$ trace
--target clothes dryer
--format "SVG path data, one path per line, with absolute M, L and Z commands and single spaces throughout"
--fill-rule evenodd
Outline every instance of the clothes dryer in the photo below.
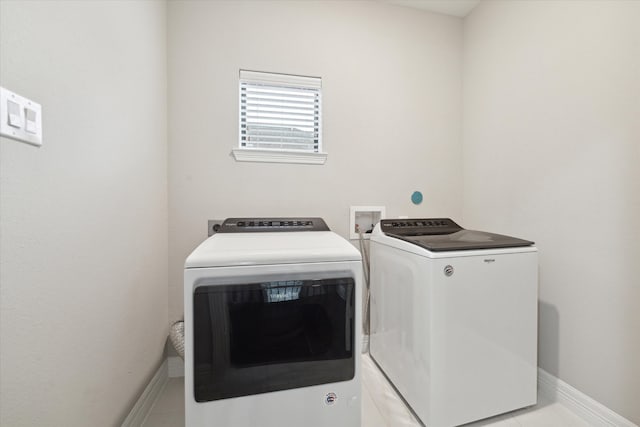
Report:
M 329 426 L 360 427 L 360 419 L 361 285 L 362 267 L 360 254 L 349 242 L 332 232 L 320 218 L 232 218 L 224 221 L 217 233 L 202 243 L 186 260 L 184 278 L 185 344 L 185 407 L 187 427 L 287 427 L 325 427 Z

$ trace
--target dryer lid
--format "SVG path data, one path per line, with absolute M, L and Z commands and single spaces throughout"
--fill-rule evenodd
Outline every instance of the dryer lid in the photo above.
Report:
M 449 218 L 435 218 L 431 219 L 415 219 L 381 220 L 381 231 L 390 237 L 394 237 L 425 248 L 431 251 L 446 251 L 486 249 L 531 246 L 534 242 L 500 234 L 464 229 Z

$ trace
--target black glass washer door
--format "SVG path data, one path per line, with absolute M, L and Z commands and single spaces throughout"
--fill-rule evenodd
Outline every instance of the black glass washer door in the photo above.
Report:
M 349 277 L 318 280 L 288 280 L 241 284 L 200 286 L 194 292 L 194 392 L 196 401 L 201 402 L 349 380 L 355 375 L 354 342 L 354 279 Z

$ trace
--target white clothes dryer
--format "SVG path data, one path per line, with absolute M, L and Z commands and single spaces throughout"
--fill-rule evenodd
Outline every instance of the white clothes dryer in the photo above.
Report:
M 372 357 L 422 422 L 428 427 L 449 427 L 463 424 L 535 404 L 537 399 L 537 302 L 538 270 L 537 251 L 532 242 L 507 236 L 464 229 L 449 218 L 383 220 L 374 228 L 371 238 L 371 323 L 370 352 Z
M 217 233 L 202 243 L 186 260 L 184 279 L 185 345 L 185 407 L 187 427 L 300 427 L 359 427 L 361 415 L 360 355 L 361 351 L 361 288 L 362 266 L 360 253 L 347 241 L 331 231 L 321 218 L 232 218 L 224 221 Z

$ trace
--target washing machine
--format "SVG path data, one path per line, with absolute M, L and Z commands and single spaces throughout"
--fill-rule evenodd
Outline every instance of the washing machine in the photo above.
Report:
M 217 233 L 206 240 L 186 259 L 184 277 L 185 347 L 185 411 L 187 427 L 329 427 L 359 427 L 361 415 L 360 355 L 361 351 L 361 293 L 362 265 L 360 253 L 347 241 L 330 230 L 321 218 L 231 218 L 224 221 Z
M 537 313 L 538 265 L 537 250 L 533 242 L 497 234 L 464 229 L 449 218 L 382 220 L 373 230 L 370 241 L 371 271 L 371 320 L 370 353 L 372 357 L 412 410 L 427 427 L 448 427 L 460 425 L 536 404 L 537 394 Z

